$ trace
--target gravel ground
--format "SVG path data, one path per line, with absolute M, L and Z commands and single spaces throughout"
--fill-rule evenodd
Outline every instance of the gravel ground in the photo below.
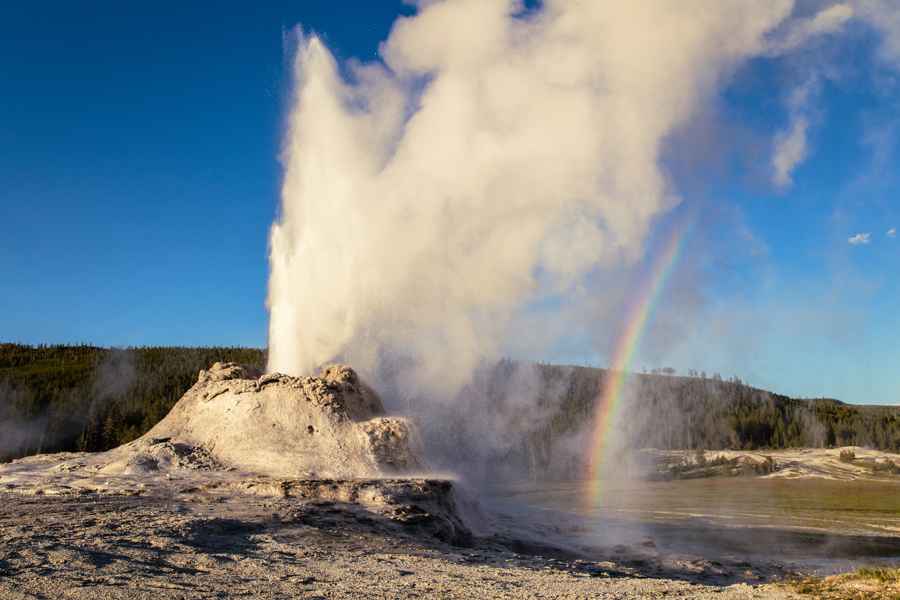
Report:
M 142 599 L 207 598 L 512 598 L 794 598 L 775 584 L 752 586 L 742 583 L 721 586 L 706 582 L 708 575 L 692 571 L 688 564 L 682 573 L 671 570 L 662 575 L 654 566 L 635 563 L 593 562 L 522 548 L 507 540 L 479 538 L 467 547 L 448 545 L 355 505 L 240 496 L 180 498 L 170 497 L 104 497 L 95 494 L 64 498 L 0 494 L 0 598 Z

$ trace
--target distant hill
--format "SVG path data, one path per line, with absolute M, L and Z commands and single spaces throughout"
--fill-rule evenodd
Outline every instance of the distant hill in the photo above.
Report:
M 195 381 L 198 373 L 216 361 L 230 361 L 263 368 L 267 356 L 264 350 L 249 348 L 207 348 L 151 347 L 111 349 L 88 346 L 33 346 L 0 343 L 0 461 L 36 453 L 108 449 L 137 438 L 160 420 Z M 833 399 L 800 400 L 754 388 L 735 380 L 635 373 L 630 379 L 633 393 L 627 407 L 623 426 L 635 446 L 668 449 L 750 449 L 810 446 L 858 445 L 900 452 L 900 407 L 848 405 Z M 528 452 L 534 454 L 560 437 L 577 430 L 592 418 L 595 401 L 607 371 L 595 368 L 536 365 L 541 383 L 537 401 L 547 406 L 546 417 L 528 427 Z M 493 369 L 491 389 L 504 390 L 503 379 L 511 376 L 514 364 L 504 360 Z M 501 410 L 504 401 L 499 391 L 493 399 Z
M 797 399 L 748 386 L 737 379 L 724 380 L 719 377 L 634 374 L 629 377 L 630 394 L 621 411 L 624 415 L 621 426 L 633 446 L 666 449 L 754 449 L 800 447 L 862 446 L 900 452 L 900 406 L 852 405 L 833 399 Z M 541 365 L 542 378 L 553 391 L 545 395 L 549 402 L 560 402 L 553 419 L 534 434 L 552 439 L 575 429 L 593 414 L 595 400 L 608 371 L 596 368 Z
M 81 345 L 30 346 L 14 344 L 0 344 L 0 461 L 31 454 L 64 451 L 95 451 L 109 449 L 138 437 L 166 415 L 172 406 L 196 380 L 199 370 L 207 368 L 215 361 L 231 361 L 261 367 L 265 364 L 265 351 L 251 348 L 215 348 L 145 347 L 120 350 Z

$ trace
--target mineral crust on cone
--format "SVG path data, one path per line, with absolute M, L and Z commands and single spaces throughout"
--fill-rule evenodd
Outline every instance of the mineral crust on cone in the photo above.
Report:
M 259 374 L 234 363 L 215 363 L 209 370 L 201 371 L 197 383 L 178 401 L 169 414 L 144 436 L 111 452 L 111 461 L 101 469 L 106 474 L 152 471 L 167 467 L 230 469 L 282 478 L 369 478 L 412 472 L 423 468 L 413 427 L 405 418 L 385 416 L 381 400 L 348 366 L 329 365 L 316 377 L 294 377 L 278 374 Z
M 426 470 L 413 427 L 407 419 L 385 416 L 381 400 L 348 366 L 329 365 L 316 377 L 292 377 L 279 374 L 262 374 L 233 363 L 217 363 L 203 372 L 165 418 L 142 437 L 107 452 L 29 456 L 0 466 L 0 492 L 46 496 L 107 495 L 175 498 L 190 502 L 269 496 L 279 501 L 294 501 L 303 519 L 332 519 L 329 509 L 369 523 L 374 530 L 382 531 L 397 527 L 455 544 L 469 544 L 472 535 L 458 508 L 457 490 L 451 481 L 413 476 Z M 320 512 L 318 504 L 333 506 Z

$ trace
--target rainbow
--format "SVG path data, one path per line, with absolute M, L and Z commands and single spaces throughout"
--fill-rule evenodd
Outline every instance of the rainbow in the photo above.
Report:
M 637 300 L 627 311 L 623 329 L 616 343 L 611 363 L 603 379 L 595 410 L 594 428 L 588 464 L 588 478 L 594 499 L 599 498 L 601 484 L 606 468 L 606 461 L 608 457 L 609 433 L 614 423 L 621 402 L 623 388 L 646 327 L 671 274 L 685 245 L 685 241 L 694 222 L 693 218 L 683 217 L 672 227 L 636 295 Z

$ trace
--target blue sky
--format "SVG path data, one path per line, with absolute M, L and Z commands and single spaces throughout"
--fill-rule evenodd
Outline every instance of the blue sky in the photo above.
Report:
M 277 159 L 289 81 L 283 33 L 297 23 L 320 34 L 339 57 L 373 60 L 395 17 L 412 9 L 400 2 L 335 3 L 306 0 L 203 8 L 197 3 L 92 3 L 90 9 L 63 2 L 7 8 L 0 24 L 0 203 L 3 218 L 0 222 L 0 340 L 30 343 L 83 342 L 105 345 L 265 345 L 267 320 L 265 307 L 267 232 L 277 208 L 281 172 Z M 666 318 L 676 319 L 684 307 L 672 299 L 645 340 L 645 364 L 739 375 L 752 383 L 799 396 L 828 396 L 864 403 L 899 403 L 900 293 L 896 278 L 900 240 L 887 234 L 900 224 L 897 196 L 900 119 L 895 71 L 876 63 L 878 37 L 858 27 L 834 47 L 818 47 L 789 59 L 758 59 L 741 67 L 710 109 L 711 121 L 695 124 L 698 141 L 704 124 L 725 133 L 710 147 L 668 148 L 664 159 L 685 202 L 708 208 L 685 268 L 697 276 L 680 280 L 701 288 L 702 302 L 692 308 L 692 327 L 675 341 L 663 340 Z M 829 55 L 809 108 L 808 155 L 793 172 L 791 186 L 773 185 L 769 171 L 773 136 L 790 122 L 789 94 L 797 80 L 822 66 L 815 56 Z M 533 359 L 605 360 L 576 347 Z
M 0 295 L 7 300 L 0 321 L 1 339 L 28 342 L 84 342 L 108 345 L 167 344 L 235 344 L 261 346 L 266 342 L 265 288 L 267 231 L 276 210 L 280 171 L 277 159 L 287 84 L 282 32 L 300 22 L 319 30 L 347 55 L 371 57 L 402 5 L 388 2 L 364 3 L 338 15 L 329 1 L 307 0 L 252 6 L 240 2 L 211 11 L 197 3 L 92 3 L 90 10 L 72 3 L 28 4 L 6 7 L 0 25 L 0 135 L 3 220 L 0 224 Z

